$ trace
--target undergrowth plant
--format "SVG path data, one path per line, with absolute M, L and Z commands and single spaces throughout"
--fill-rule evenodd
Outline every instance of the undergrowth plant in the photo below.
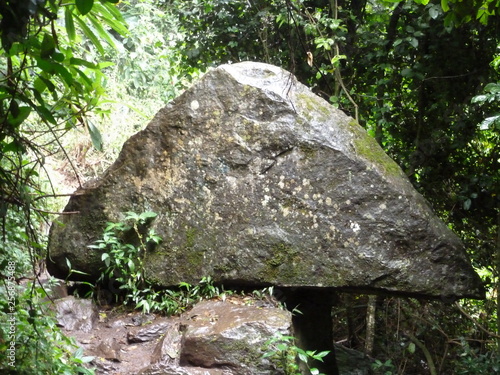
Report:
M 58 326 L 54 314 L 43 301 L 47 296 L 44 288 L 35 284 L 7 286 L 3 282 L 0 288 L 0 374 L 33 375 L 55 374 L 70 375 L 76 374 L 87 375 L 94 375 L 94 371 L 86 367 L 95 357 L 83 356 L 83 348 L 78 348 L 74 340 L 64 335 Z M 10 348 L 14 348 L 15 361 L 8 357 Z M 11 295 L 16 297 L 10 300 Z
M 324 357 L 329 354 L 329 351 L 324 351 L 320 352 L 301 349 L 295 345 L 296 338 L 292 336 L 283 335 L 279 333 L 270 338 L 264 345 L 265 352 L 261 358 L 268 358 L 279 367 L 277 368 L 283 371 L 285 375 L 301 375 L 300 366 L 301 361 L 306 366 L 312 375 L 324 375 L 316 368 L 309 367 L 309 362 L 312 360 L 316 360 L 322 362 Z
M 120 284 L 119 288 L 126 293 L 124 304 L 131 304 L 137 309 L 142 308 L 144 313 L 159 312 L 169 315 L 177 314 L 204 298 L 208 299 L 225 293 L 218 287 L 214 285 L 210 277 L 203 277 L 196 286 L 182 281 L 176 289 L 161 289 L 146 277 L 144 262 L 148 247 L 161 243 L 161 239 L 151 228 L 144 232 L 143 228 L 158 215 L 153 212 L 146 212 L 139 214 L 128 212 L 123 222 L 113 223 L 108 223 L 101 239 L 88 247 L 103 251 L 101 258 L 104 263 L 104 267 L 98 282 L 102 283 L 106 281 L 116 282 Z

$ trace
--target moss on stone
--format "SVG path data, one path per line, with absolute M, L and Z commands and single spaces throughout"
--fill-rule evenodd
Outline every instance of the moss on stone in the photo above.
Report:
M 307 271 L 302 258 L 299 254 L 299 251 L 288 244 L 284 243 L 279 243 L 272 246 L 271 251 L 272 256 L 265 262 L 265 265 L 259 274 L 261 280 L 267 282 L 294 283 L 299 279 L 307 279 L 307 275 L 305 274 Z
M 318 149 L 310 145 L 305 144 L 301 144 L 299 147 L 299 149 L 305 157 L 307 159 L 311 159 L 315 157 L 317 153 Z
M 324 121 L 329 115 L 332 108 L 331 106 L 325 104 L 321 101 L 315 95 L 306 93 L 307 92 L 302 92 L 297 94 L 297 103 L 302 103 L 303 107 L 302 113 L 308 121 L 314 120 L 317 121 Z M 319 115 L 323 116 L 319 118 L 313 117 Z
M 355 149 L 357 154 L 374 164 L 375 166 L 380 167 L 390 176 L 401 176 L 402 172 L 400 168 L 382 149 L 373 138 L 366 133 L 362 129 L 356 121 L 354 119 L 349 123 L 351 132 L 355 134 L 353 140 Z

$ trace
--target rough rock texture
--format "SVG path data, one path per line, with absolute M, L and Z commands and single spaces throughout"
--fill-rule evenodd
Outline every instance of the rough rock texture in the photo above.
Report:
M 63 332 L 74 339 L 77 345 L 83 349 L 84 355 L 94 357 L 88 366 L 96 368 L 97 375 L 170 375 L 266 375 L 271 374 L 278 375 L 283 373 L 276 358 L 261 358 L 266 351 L 265 342 L 276 334 L 291 335 L 292 316 L 290 312 L 276 307 L 277 301 L 271 298 L 261 298 L 239 295 L 230 295 L 223 301 L 215 299 L 201 302 L 180 316 L 166 317 L 153 314 L 144 315 L 137 312 L 110 310 L 110 306 L 97 306 L 90 300 L 76 300 L 70 297 L 54 302 L 58 306 L 68 301 L 78 301 L 78 306 L 88 306 L 88 310 L 73 307 L 77 304 L 71 303 L 71 316 L 78 312 L 86 316 L 94 313 L 98 316 L 91 329 L 82 330 L 83 326 L 76 324 L 65 324 L 67 320 L 59 321 L 63 328 Z M 70 310 L 69 305 L 64 311 Z
M 69 296 L 55 301 L 55 305 L 57 324 L 67 331 L 79 330 L 85 332 L 90 332 L 98 319 L 98 313 L 96 307 L 91 300 L 83 299 L 77 299 L 72 296 Z
M 152 364 L 139 373 L 143 375 L 161 374 L 165 375 L 169 374 L 252 375 L 282 374 L 283 370 L 278 368 L 270 359 L 263 359 L 266 341 L 277 334 L 290 335 L 291 331 L 291 314 L 287 311 L 273 307 L 262 307 L 254 305 L 239 305 L 227 302 L 217 301 L 205 301 L 198 304 L 189 312 L 180 317 L 180 323 L 171 325 L 158 344 L 152 355 Z
M 188 91 L 161 110 L 147 128 L 129 139 L 117 160 L 100 179 L 88 184 L 71 199 L 65 210 L 81 212 L 60 217 L 65 226 L 55 225 L 51 228 L 48 267 L 50 272 L 64 279 L 68 273 L 65 258 L 69 259 L 74 269 L 87 272 L 95 278 L 101 268 L 100 253 L 86 247 L 100 237 L 106 222 L 122 220 L 124 211 L 154 211 L 160 215 L 150 224 L 164 240 L 161 245 L 150 249 L 146 258 L 147 274 L 162 285 L 175 285 L 182 281 L 193 283 L 208 275 L 218 282 L 254 285 L 272 284 L 281 286 L 370 288 L 395 292 L 432 296 L 481 297 L 480 280 L 473 271 L 460 241 L 433 213 L 426 201 L 415 190 L 400 169 L 354 120 L 315 95 L 285 70 L 265 64 L 248 62 L 222 66 L 211 71 Z

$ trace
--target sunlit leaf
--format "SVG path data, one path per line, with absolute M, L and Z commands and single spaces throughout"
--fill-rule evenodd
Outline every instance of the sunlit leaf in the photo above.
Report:
M 93 63 L 83 59 L 77 58 L 71 58 L 70 60 L 70 64 L 75 65 L 79 65 L 84 66 L 91 69 L 96 69 L 97 67 L 97 65 Z
M 76 32 L 74 24 L 73 17 L 72 7 L 67 6 L 65 9 L 65 23 L 66 31 L 70 40 L 75 40 L 76 36 Z
M 446 12 L 450 10 L 448 2 L 448 0 L 441 0 L 441 6 L 444 12 Z
M 100 40 L 99 39 L 95 34 L 80 17 L 75 17 L 74 19 L 82 30 L 84 34 L 93 44 L 101 55 L 105 55 L 105 50 Z

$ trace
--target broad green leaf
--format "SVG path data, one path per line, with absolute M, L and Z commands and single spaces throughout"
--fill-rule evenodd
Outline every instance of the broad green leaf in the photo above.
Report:
M 472 201 L 470 200 L 472 199 L 468 199 L 464 201 L 463 206 L 464 210 L 469 210 L 471 206 Z
M 97 127 L 89 120 L 88 121 L 88 128 L 93 146 L 99 151 L 102 151 L 103 147 L 102 137 Z
M 76 36 L 76 32 L 74 24 L 73 17 L 72 7 L 68 6 L 65 9 L 65 23 L 66 31 L 68 36 L 71 41 L 75 40 Z
M 484 91 L 492 93 L 500 93 L 500 84 L 496 83 L 490 83 L 485 86 Z
M 142 213 L 139 216 L 139 220 L 144 221 L 151 218 L 155 218 L 157 217 L 157 213 L 149 211 Z
M 433 6 L 429 8 L 429 14 L 432 19 L 437 19 L 437 18 L 439 15 L 439 11 L 437 7 L 435 6 Z
M 17 139 L 16 139 L 11 142 L 6 144 L 4 142 L 2 149 L 2 153 L 13 152 L 13 153 L 24 152 L 26 151 L 24 146 L 20 143 L 19 143 Z
M 94 4 L 94 0 L 75 0 L 75 4 L 79 12 L 83 15 L 85 15 L 90 12 Z
M 36 109 L 38 114 L 42 119 L 42 120 L 46 121 L 55 125 L 57 123 L 51 112 L 47 107 L 43 106 L 37 106 Z
M 305 363 L 307 363 L 308 358 L 306 354 L 302 353 L 298 353 L 298 356 L 301 361 Z
M 31 112 L 31 108 L 29 107 L 24 106 L 22 107 L 18 107 L 16 110 L 15 116 L 12 112 L 12 114 L 8 119 L 9 124 L 15 127 L 17 127 L 22 123 L 24 122 Z
M 477 95 L 472 98 L 471 101 L 472 104 L 476 103 L 480 103 L 485 102 L 488 98 L 488 96 L 486 95 Z
M 54 54 L 56 46 L 56 44 L 53 37 L 49 33 L 45 33 L 43 39 L 41 46 L 41 49 L 40 53 L 41 57 L 46 59 Z
M 495 123 L 500 120 L 500 115 L 495 115 L 497 116 L 492 116 L 487 118 L 481 122 L 480 126 L 480 130 L 486 130 L 490 129 L 491 125 Z
M 50 75 L 54 75 L 56 74 L 60 76 L 66 83 L 70 87 L 73 83 L 73 78 L 70 72 L 62 65 L 58 63 L 38 58 L 37 57 L 36 61 L 39 68 L 46 73 Z
M 401 75 L 405 77 L 411 77 L 413 74 L 413 70 L 410 68 L 405 68 L 401 71 Z

